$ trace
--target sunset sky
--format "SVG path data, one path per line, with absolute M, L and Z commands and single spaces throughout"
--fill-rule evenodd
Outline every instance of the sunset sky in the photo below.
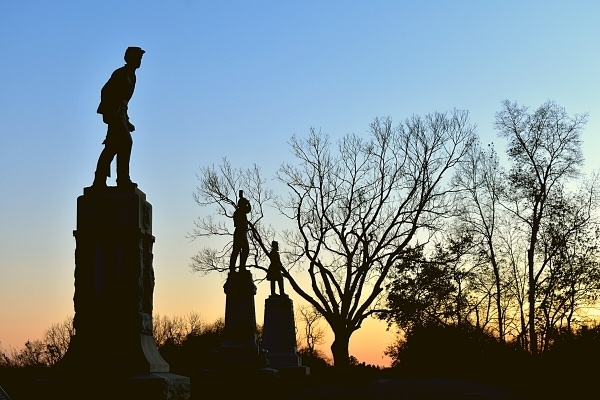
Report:
M 101 88 L 114 69 L 123 65 L 123 52 L 130 45 L 146 49 L 129 113 L 135 128 L 130 174 L 153 206 L 154 264 L 156 278 L 155 313 L 171 316 L 199 312 L 208 323 L 224 314 L 223 276 L 193 274 L 189 266 L 192 255 L 208 243 L 187 239 L 196 217 L 214 212 L 199 208 L 193 200 L 199 169 L 228 159 L 234 167 L 247 168 L 256 163 L 271 177 L 282 162 L 291 160 L 287 141 L 293 135 L 307 135 L 311 126 L 329 133 L 334 140 L 348 133 L 365 134 L 374 117 L 391 116 L 396 122 L 415 114 L 467 109 L 484 143 L 494 142 L 500 154 L 505 148 L 493 129 L 494 116 L 505 98 L 533 108 L 553 99 L 571 114 L 589 112 L 589 122 L 583 136 L 587 170 L 599 168 L 600 123 L 600 1 L 378 1 L 101 1 L 48 1 L 3 1 L 0 7 L 0 185 L 0 346 L 21 348 L 27 339 L 40 339 L 45 329 L 73 314 L 73 281 L 77 198 L 91 182 L 107 127 L 96 112 Z M 350 353 L 366 363 L 389 364 L 382 351 L 395 338 L 383 322 L 369 321 L 351 338 Z M 256 301 L 256 318 L 261 324 L 268 284 L 260 283 Z M 304 302 L 293 296 L 296 307 Z

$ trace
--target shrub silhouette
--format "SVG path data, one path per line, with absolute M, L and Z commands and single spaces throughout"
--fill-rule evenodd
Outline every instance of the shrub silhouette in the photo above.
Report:
M 500 380 L 508 373 L 513 374 L 523 363 L 527 354 L 511 346 L 500 343 L 496 338 L 482 330 L 467 324 L 453 325 L 430 324 L 422 326 L 417 326 L 407 334 L 405 342 L 399 342 L 399 347 L 396 351 L 396 363 L 402 372 L 411 376 L 487 380 Z

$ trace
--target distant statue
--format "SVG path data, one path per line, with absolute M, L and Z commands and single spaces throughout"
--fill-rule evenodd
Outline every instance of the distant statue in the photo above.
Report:
M 233 215 L 234 225 L 235 226 L 233 242 L 233 248 L 230 260 L 229 268 L 231 273 L 235 271 L 235 265 L 238 255 L 240 256 L 240 271 L 245 270 L 247 258 L 249 254 L 249 244 L 247 236 L 248 226 L 247 214 L 251 212 L 251 207 L 248 199 L 244 198 L 243 190 L 239 190 L 239 198 L 236 209 Z
M 135 130 L 135 126 L 129 121 L 128 110 L 128 103 L 134 92 L 136 81 L 135 71 L 141 66 L 142 55 L 146 52 L 139 47 L 127 47 L 124 57 L 126 64 L 122 67 L 116 69 L 101 90 L 101 101 L 96 112 L 103 116 L 103 121 L 108 125 L 106 138 L 103 143 L 105 146 L 99 157 L 93 187 L 105 187 L 107 178 L 110 174 L 110 167 L 112 160 L 116 155 L 117 186 L 137 186 L 129 177 L 129 163 L 133 143 L 131 133 Z
M 281 271 L 283 267 L 280 259 L 278 242 L 273 240 L 272 244 L 272 248 L 269 254 L 270 261 L 270 265 L 268 269 L 266 279 L 270 281 L 271 295 L 276 295 L 275 290 L 275 284 L 277 281 L 279 288 L 279 296 L 285 296 L 283 278 Z

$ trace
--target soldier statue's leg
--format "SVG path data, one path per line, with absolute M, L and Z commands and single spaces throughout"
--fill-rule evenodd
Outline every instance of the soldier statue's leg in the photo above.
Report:
M 230 272 L 234 272 L 235 270 L 235 264 L 237 260 L 237 257 L 240 251 L 240 249 L 238 245 L 237 246 L 234 238 L 234 240 L 232 252 L 230 257 L 230 261 L 229 268 Z
M 246 263 L 249 253 L 249 243 L 247 239 L 246 233 L 244 231 L 244 236 L 242 240 L 240 252 L 240 270 L 245 270 L 246 268 Z
M 283 277 L 281 277 L 277 280 L 279 288 L 279 292 L 280 296 L 284 296 L 285 294 L 284 288 L 284 284 Z
M 110 175 L 110 165 L 112 161 L 117 153 L 115 145 L 114 136 L 113 132 L 111 132 L 111 125 L 109 125 L 108 130 L 107 137 L 103 143 L 105 146 L 100 155 L 98 161 L 94 179 L 93 186 L 106 186 L 106 180 Z
M 129 173 L 129 166 L 133 140 L 126 123 L 122 118 L 117 125 L 119 142 L 118 144 L 116 161 L 117 177 L 117 185 L 120 186 L 132 185 L 136 186 L 136 184 L 131 181 Z

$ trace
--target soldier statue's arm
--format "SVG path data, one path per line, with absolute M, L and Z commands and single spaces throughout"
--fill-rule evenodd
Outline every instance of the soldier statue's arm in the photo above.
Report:
M 127 114 L 127 103 L 132 95 L 134 85 L 131 81 L 129 73 L 124 66 L 115 70 L 111 75 L 109 79 L 101 89 L 101 101 L 96 112 L 102 114 L 104 123 L 108 123 L 116 118 L 123 117 L 125 118 L 130 131 L 134 131 L 135 127 L 129 122 L 129 118 Z

